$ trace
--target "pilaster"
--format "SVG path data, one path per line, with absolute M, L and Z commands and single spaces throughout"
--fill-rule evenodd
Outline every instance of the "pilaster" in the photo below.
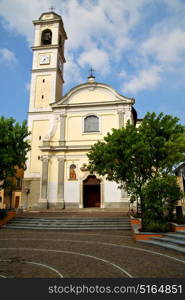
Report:
M 61 114 L 60 117 L 60 143 L 59 141 L 60 146 L 65 146 L 65 128 L 66 116 L 65 114 Z
M 81 181 L 80 184 L 80 199 L 79 208 L 83 208 L 84 207 L 83 204 L 83 181 Z
M 42 202 L 46 202 L 48 201 L 47 197 L 48 187 L 48 168 L 49 160 L 49 156 L 43 156 L 41 157 L 42 165 L 42 170 L 41 187 L 41 200 Z
M 100 186 L 100 190 L 101 204 L 101 208 L 105 208 L 104 199 L 104 183 L 105 182 L 101 181 Z
M 58 182 L 57 197 L 57 201 L 61 203 L 61 205 L 63 209 L 65 205 L 64 200 L 64 167 L 65 161 L 63 157 L 58 157 Z
M 125 127 L 124 126 L 124 112 L 122 111 L 118 111 L 119 124 L 119 128 Z

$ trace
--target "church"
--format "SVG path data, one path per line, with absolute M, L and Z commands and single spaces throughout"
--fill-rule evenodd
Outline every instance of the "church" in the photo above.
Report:
M 91 72 L 86 82 L 74 87 L 63 96 L 62 88 L 64 83 L 63 74 L 63 66 L 65 62 L 64 47 L 67 37 L 61 16 L 52 11 L 42 14 L 38 20 L 33 21 L 35 28 L 35 38 L 33 48 L 33 57 L 28 118 L 28 125 L 30 133 L 31 149 L 28 155 L 27 168 L 24 174 L 22 204 L 24 209 L 35 210 L 54 209 L 58 210 L 67 209 L 79 209 L 91 208 L 128 210 L 129 199 L 126 191 L 119 189 L 117 183 L 108 181 L 97 174 L 90 174 L 87 168 L 88 162 L 87 154 L 93 144 L 99 140 L 103 140 L 104 136 L 114 128 L 119 128 L 125 126 L 128 120 L 138 126 L 137 114 L 133 106 L 135 100 L 122 95 L 109 85 L 97 82 L 95 77 Z

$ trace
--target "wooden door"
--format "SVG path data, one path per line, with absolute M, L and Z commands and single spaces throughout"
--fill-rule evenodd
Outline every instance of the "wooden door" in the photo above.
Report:
M 83 196 L 84 204 L 84 208 L 91 207 L 100 207 L 100 182 L 94 175 L 90 175 L 84 182 L 83 189 Z
M 20 196 L 16 196 L 15 199 L 15 208 L 18 208 L 19 206 Z

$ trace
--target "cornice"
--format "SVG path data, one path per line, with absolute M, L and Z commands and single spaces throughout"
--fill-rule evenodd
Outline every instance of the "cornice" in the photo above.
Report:
M 33 74 L 34 73 L 41 72 L 50 72 L 50 71 L 54 72 L 58 71 L 58 68 L 41 68 L 37 69 L 32 69 Z
M 62 104 L 57 104 L 57 102 L 53 104 L 50 104 L 53 110 L 61 108 L 68 108 L 91 107 L 96 107 L 109 106 L 113 106 L 121 104 L 122 105 L 127 104 L 134 104 L 133 98 L 126 101 L 128 102 L 123 102 L 122 100 L 105 102 L 94 102 L 90 103 L 88 102 L 84 103 Z
M 51 110 L 37 110 L 39 111 L 36 110 L 34 111 L 28 111 L 29 116 L 30 115 L 43 114 L 53 114 L 53 111 Z
M 55 45 L 46 45 L 34 46 L 30 48 L 34 51 L 35 50 L 42 50 L 57 49 L 61 47 L 57 44 L 53 44 Z
M 50 152 L 50 151 L 52 152 L 63 151 L 67 152 L 68 151 L 86 151 L 91 149 L 91 145 L 83 145 L 79 146 L 41 146 L 39 147 L 41 151 L 45 151 Z

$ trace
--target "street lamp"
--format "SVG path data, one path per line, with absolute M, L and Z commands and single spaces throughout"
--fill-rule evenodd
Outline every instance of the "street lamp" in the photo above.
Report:
M 30 192 L 30 189 L 27 187 L 25 187 L 24 192 L 25 192 L 27 196 L 26 203 L 26 210 L 28 210 L 28 196 Z

